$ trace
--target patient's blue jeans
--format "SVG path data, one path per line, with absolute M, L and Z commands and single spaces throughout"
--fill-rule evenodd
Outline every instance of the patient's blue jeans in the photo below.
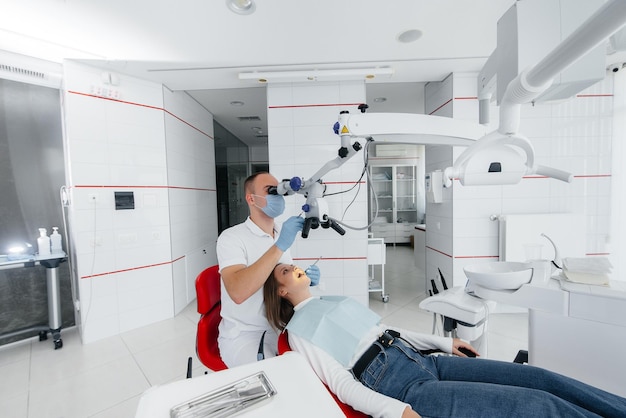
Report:
M 361 382 L 369 388 L 412 405 L 413 409 L 425 418 L 454 417 L 508 417 L 538 418 L 543 417 L 626 417 L 626 399 L 614 395 L 567 377 L 533 366 L 491 360 L 445 356 L 423 356 L 396 338 L 392 346 L 384 349 L 370 364 L 360 377 Z

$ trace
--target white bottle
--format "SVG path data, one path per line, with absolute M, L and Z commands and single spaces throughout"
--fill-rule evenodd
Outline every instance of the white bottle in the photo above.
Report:
M 47 230 L 44 228 L 39 228 L 40 237 L 37 239 L 38 249 L 39 256 L 43 256 L 50 255 L 51 251 L 51 246 L 50 237 L 47 236 Z
M 62 238 L 61 234 L 58 233 L 58 227 L 53 227 L 53 232 L 50 236 L 51 248 L 51 253 L 53 254 L 62 253 Z

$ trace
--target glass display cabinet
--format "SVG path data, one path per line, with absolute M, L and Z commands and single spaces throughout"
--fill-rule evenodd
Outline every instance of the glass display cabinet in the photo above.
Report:
M 371 165 L 370 170 L 370 178 L 373 190 L 369 189 L 370 217 L 371 226 L 370 231 L 375 238 L 384 238 L 386 243 L 409 243 L 415 226 L 418 222 L 417 181 L 417 167 L 413 165 Z

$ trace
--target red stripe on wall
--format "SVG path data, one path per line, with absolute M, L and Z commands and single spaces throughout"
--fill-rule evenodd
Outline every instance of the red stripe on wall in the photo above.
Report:
M 497 256 L 490 255 L 480 256 L 475 255 L 473 256 L 456 256 L 453 258 L 458 259 L 490 259 L 494 258 L 499 259 L 499 256 L 495 255 Z
M 141 185 L 143 186 L 123 185 L 75 185 L 70 188 L 91 188 L 124 189 L 124 188 L 128 189 L 132 188 L 133 189 L 180 189 L 185 190 L 208 191 L 215 192 L 217 189 L 196 188 L 192 187 L 172 186 L 149 186 Z
M 192 128 L 210 139 L 215 139 L 210 135 L 208 134 L 196 127 L 190 123 L 175 115 L 169 111 L 165 109 L 163 109 L 166 113 Z
M 352 260 L 365 260 L 367 259 L 366 255 L 361 257 L 322 257 L 321 260 L 330 261 Z M 311 261 L 315 261 L 319 259 L 319 257 L 302 257 L 300 258 L 293 258 L 294 260 Z
M 199 132 L 203 135 L 211 139 L 215 139 L 212 136 L 204 132 L 198 128 L 167 110 L 160 107 L 154 106 L 133 102 L 125 101 L 117 99 L 108 98 L 100 96 L 79 92 L 72 91 L 68 91 L 68 93 L 78 95 L 100 99 L 105 100 L 126 104 L 130 105 L 143 107 L 151 109 L 158 110 L 162 111 L 166 113 Z
M 448 104 L 452 102 L 452 98 L 441 105 L 431 112 L 430 111 L 429 115 L 432 115 L 442 108 L 444 107 Z
M 449 254 L 443 252 L 439 250 L 429 246 L 426 246 L 426 250 L 427 249 L 434 251 L 450 258 L 452 258 L 453 257 Z
M 125 269 L 115 271 L 96 274 L 84 276 L 81 277 L 81 279 L 85 279 L 110 275 L 126 272 L 138 270 L 155 267 L 171 264 L 186 257 L 183 256 L 171 261 L 143 266 L 142 266 Z

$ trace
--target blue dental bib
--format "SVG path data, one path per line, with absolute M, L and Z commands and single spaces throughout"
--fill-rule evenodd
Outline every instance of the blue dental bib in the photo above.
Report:
M 371 328 L 379 323 L 382 318 L 352 298 L 341 296 L 325 296 L 318 299 L 311 300 L 300 309 L 296 311 L 286 327 L 291 333 L 307 340 L 327 352 L 343 365 L 347 367 L 361 339 Z

